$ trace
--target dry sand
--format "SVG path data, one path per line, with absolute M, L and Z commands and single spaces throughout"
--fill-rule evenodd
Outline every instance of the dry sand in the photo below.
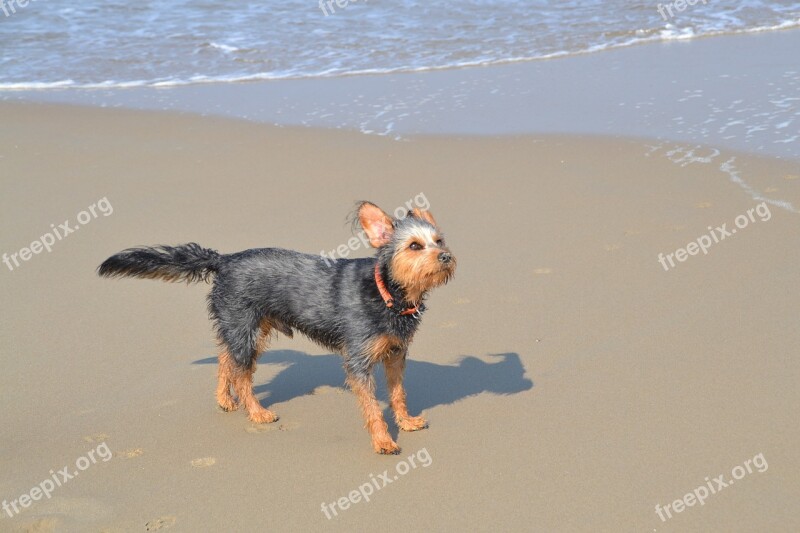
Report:
M 714 164 L 679 165 L 641 141 L 542 136 L 499 139 L 415 138 L 405 143 L 353 133 L 270 127 L 224 120 L 117 110 L 2 104 L 0 142 L 2 252 L 13 254 L 56 225 L 106 197 L 114 213 L 101 215 L 12 271 L 0 263 L 2 370 L 0 374 L 0 499 L 14 500 L 105 442 L 114 458 L 96 463 L 13 518 L 0 517 L 1 531 L 312 531 L 798 531 L 798 357 L 797 214 L 772 205 L 770 221 L 758 221 L 666 273 L 656 260 L 734 218 L 758 204 Z M 106 256 L 131 245 L 194 241 L 227 252 L 262 246 L 288 247 L 312 253 L 342 245 L 351 235 L 344 218 L 359 198 L 392 209 L 423 193 L 460 261 L 455 281 L 434 293 L 412 351 L 406 379 L 411 410 L 427 414 L 430 429 L 397 437 L 404 454 L 389 458 L 373 454 L 353 397 L 345 390 L 338 357 L 302 339 L 279 339 L 261 361 L 255 391 L 282 419 L 271 426 L 253 427 L 242 412 L 223 413 L 214 405 L 215 349 L 205 311 L 206 286 L 170 285 L 154 281 L 98 279 L 93 270 Z M 735 164 L 756 191 L 800 204 L 798 164 L 739 155 Z M 769 465 L 663 523 L 655 511 L 732 469 L 759 454 Z M 320 506 L 337 500 L 419 452 L 430 454 L 429 467 L 419 466 L 329 520 Z

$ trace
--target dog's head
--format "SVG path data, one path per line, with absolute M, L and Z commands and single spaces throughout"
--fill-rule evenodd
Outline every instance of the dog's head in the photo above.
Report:
M 358 207 L 357 220 L 366 233 L 372 246 L 378 249 L 378 260 L 388 266 L 391 277 L 406 293 L 409 301 L 419 301 L 426 292 L 449 281 L 455 273 L 456 259 L 446 245 L 444 235 L 430 211 L 415 208 L 410 210 L 401 218 L 392 218 L 377 206 L 369 202 L 362 202 Z

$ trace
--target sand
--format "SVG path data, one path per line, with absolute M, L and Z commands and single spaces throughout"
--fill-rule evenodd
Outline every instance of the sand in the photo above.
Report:
M 798 363 L 797 213 L 772 203 L 768 221 L 757 217 L 747 227 L 665 272 L 657 256 L 675 251 L 760 204 L 751 194 L 800 204 L 797 163 L 724 152 L 712 163 L 675 164 L 668 145 L 656 149 L 639 140 L 541 135 L 503 138 L 416 137 L 404 142 L 347 132 L 275 127 L 228 120 L 135 111 L 8 103 L 0 105 L 0 140 L 2 253 L 17 253 L 52 227 L 81 216 L 86 224 L 12 270 L 0 263 L 2 370 L 0 374 L 0 499 L 15 501 L 65 466 L 87 468 L 13 517 L 0 516 L 0 531 L 62 531 L 369 531 L 794 531 L 798 529 Z M 397 435 L 401 456 L 374 455 L 337 356 L 301 338 L 279 338 L 262 358 L 256 377 L 256 394 L 282 418 L 270 426 L 252 426 L 242 412 L 223 413 L 214 404 L 215 348 L 205 310 L 206 286 L 98 278 L 93 270 L 109 255 L 131 245 L 194 242 L 226 252 L 271 245 L 313 253 L 334 249 L 352 237 L 345 220 L 356 200 L 369 199 L 389 210 L 423 197 L 443 227 L 460 266 L 454 282 L 434 292 L 411 354 L 406 380 L 411 411 L 425 413 L 430 429 Z M 722 474 L 728 480 L 747 463 L 753 472 L 678 514 L 673 502 Z M 381 489 L 327 518 L 322 508 L 373 482 Z M 731 156 L 750 193 L 718 168 Z M 673 505 L 672 517 L 661 521 L 655 505 Z

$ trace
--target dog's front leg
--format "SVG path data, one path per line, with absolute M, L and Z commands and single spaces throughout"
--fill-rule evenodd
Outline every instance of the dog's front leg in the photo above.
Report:
M 396 423 L 398 428 L 404 431 L 415 431 L 423 429 L 427 427 L 427 421 L 421 417 L 413 417 L 409 415 L 406 403 L 406 393 L 403 384 L 404 373 L 406 362 L 406 352 L 402 352 L 394 354 L 384 359 L 384 364 L 390 403 L 394 413 Z
M 374 450 L 381 454 L 396 454 L 400 452 L 400 448 L 394 441 L 388 431 L 388 427 L 379 404 L 375 395 L 375 383 L 371 372 L 357 372 L 347 371 L 347 383 L 356 396 L 363 414 L 365 425 L 370 434 Z

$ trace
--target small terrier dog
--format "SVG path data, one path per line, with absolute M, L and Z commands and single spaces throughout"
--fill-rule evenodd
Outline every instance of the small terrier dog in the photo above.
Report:
M 409 345 L 419 325 L 428 291 L 449 281 L 455 273 L 456 260 L 444 243 L 444 237 L 431 213 L 417 208 L 410 210 L 404 218 L 393 219 L 371 202 L 360 202 L 353 222 L 360 224 L 377 253 L 373 258 L 339 259 L 330 264 L 321 257 L 278 248 L 252 249 L 232 254 L 223 255 L 194 243 L 173 247 L 162 246 L 127 249 L 108 258 L 98 269 L 99 276 L 112 277 L 124 276 L 189 282 L 214 280 L 208 299 L 208 309 L 220 346 L 216 396 L 219 406 L 226 411 L 236 410 L 237 404 L 231 393 L 231 386 L 253 423 L 272 423 L 279 417 L 261 406 L 253 392 L 253 376 L 259 356 L 267 347 L 271 334 L 279 332 L 289 337 L 296 331 L 343 356 L 347 384 L 357 397 L 375 451 L 382 454 L 397 454 L 401 450 L 391 437 L 376 396 L 372 368 L 379 362 L 384 364 L 390 402 L 397 426 L 406 432 L 427 428 L 427 423 L 422 417 L 408 415 L 403 377 Z

